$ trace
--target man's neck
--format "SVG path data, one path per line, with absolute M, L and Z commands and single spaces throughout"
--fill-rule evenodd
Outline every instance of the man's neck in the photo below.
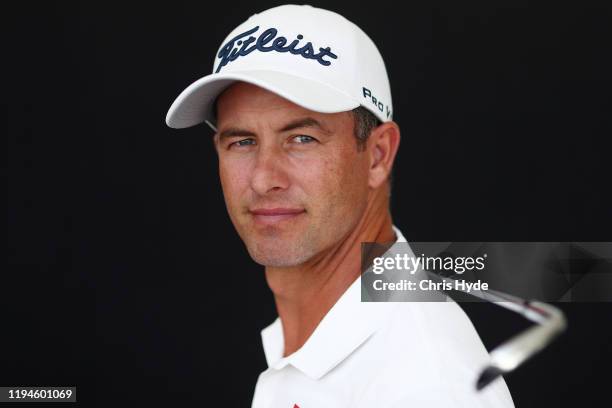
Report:
M 306 341 L 326 314 L 346 290 L 359 277 L 361 265 L 361 242 L 392 242 L 396 239 L 393 231 L 387 196 L 379 190 L 376 195 L 369 203 L 365 213 L 355 229 L 344 239 L 328 251 L 314 264 L 306 264 L 290 268 L 266 268 L 266 278 L 274 296 L 277 309 L 282 323 L 284 339 L 284 356 L 288 356 L 300 348 Z

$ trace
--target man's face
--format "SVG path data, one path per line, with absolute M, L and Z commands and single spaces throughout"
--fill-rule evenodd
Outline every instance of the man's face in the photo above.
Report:
M 327 114 L 310 111 L 260 87 L 238 81 L 220 96 L 217 103 L 218 119 L 215 142 L 219 158 L 220 177 L 226 204 L 230 217 L 253 259 L 262 265 L 279 267 L 299 265 L 330 249 L 353 230 L 365 211 L 368 194 L 369 155 L 357 149 L 352 115 L 347 112 Z

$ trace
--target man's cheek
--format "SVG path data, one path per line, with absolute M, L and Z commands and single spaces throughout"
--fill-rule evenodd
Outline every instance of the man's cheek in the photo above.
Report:
M 228 211 L 233 219 L 240 213 L 240 208 L 248 203 L 242 203 L 244 201 L 240 192 L 238 179 L 222 171 L 221 174 L 221 185 L 225 201 Z
M 249 183 L 246 179 L 245 174 L 249 174 L 245 171 L 243 171 L 241 166 L 236 165 L 239 163 L 228 163 L 230 162 L 221 164 L 219 171 L 221 183 L 224 190 L 229 192 L 233 195 L 235 195 L 235 192 L 239 190 L 244 188 L 243 185 Z

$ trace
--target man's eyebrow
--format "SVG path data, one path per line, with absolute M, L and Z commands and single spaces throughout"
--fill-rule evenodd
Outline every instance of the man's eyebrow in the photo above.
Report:
M 293 130 L 299 128 L 317 128 L 327 134 L 332 132 L 329 130 L 317 120 L 311 117 L 307 117 L 305 118 L 298 119 L 289 123 L 279 130 L 281 132 L 285 132 Z
M 255 132 L 239 128 L 231 127 L 226 129 L 219 133 L 219 139 L 221 139 L 231 137 L 249 136 L 252 137 L 256 136 Z
M 315 119 L 311 117 L 305 117 L 293 121 L 283 126 L 278 132 L 287 132 L 295 129 L 302 128 L 317 128 L 328 135 L 332 132 L 325 127 L 325 126 Z M 245 129 L 234 127 L 229 128 L 225 129 L 219 133 L 219 139 L 227 138 L 232 137 L 254 137 L 257 135 L 253 132 Z

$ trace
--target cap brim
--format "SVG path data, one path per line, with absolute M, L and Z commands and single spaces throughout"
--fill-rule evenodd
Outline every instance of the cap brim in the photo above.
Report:
M 171 106 L 166 116 L 166 122 L 169 127 L 176 128 L 184 128 L 193 126 L 205 121 L 214 128 L 213 105 L 217 96 L 233 83 L 237 81 L 242 81 L 259 86 L 309 110 L 324 113 L 333 113 L 351 110 L 361 105 L 353 97 L 326 84 L 313 80 L 281 72 L 265 70 L 250 70 L 244 71 L 213 74 L 201 78 L 190 85 L 178 96 Z

